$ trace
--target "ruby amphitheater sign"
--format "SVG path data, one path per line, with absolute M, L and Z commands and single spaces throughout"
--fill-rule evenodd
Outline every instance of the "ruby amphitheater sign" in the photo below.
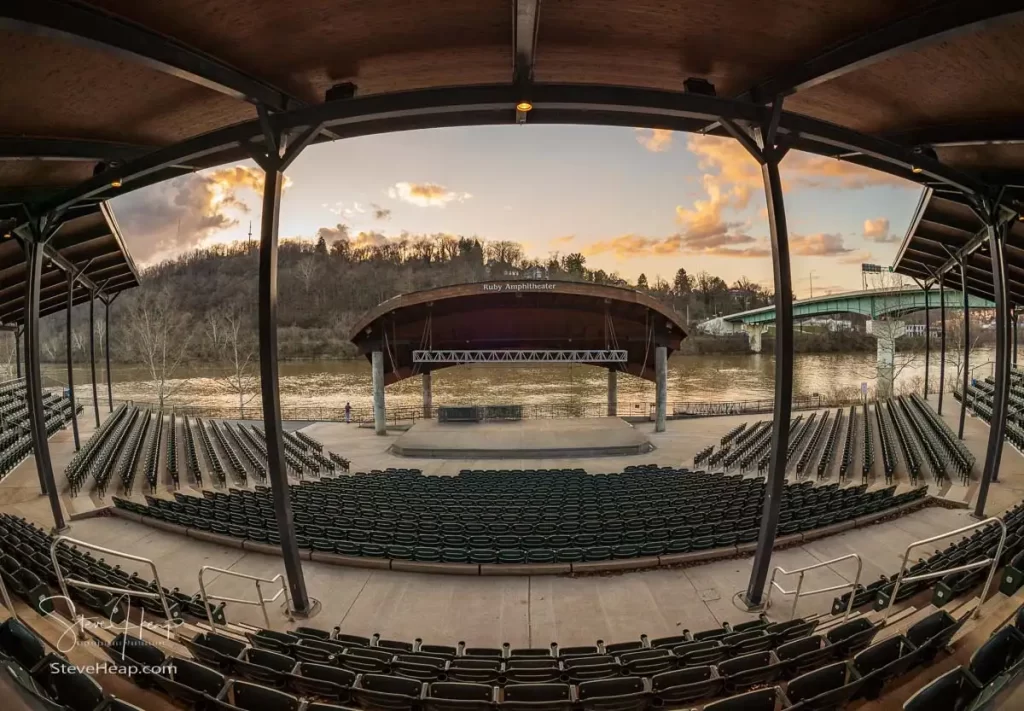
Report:
M 486 292 L 519 292 L 542 291 L 549 291 L 556 290 L 557 284 L 550 282 L 501 282 L 483 284 L 482 290 Z

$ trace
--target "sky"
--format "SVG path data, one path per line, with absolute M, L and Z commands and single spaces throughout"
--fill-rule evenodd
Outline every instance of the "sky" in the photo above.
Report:
M 281 239 L 347 239 L 360 244 L 401 235 L 443 233 L 522 242 L 528 256 L 545 258 L 551 253 L 583 252 L 589 267 L 617 273 L 632 282 L 643 272 L 651 283 L 657 276 L 670 281 L 681 266 L 692 276 L 703 269 L 732 283 L 742 277 L 771 287 L 772 268 L 767 219 L 760 167 L 734 140 L 665 131 L 616 127 L 524 125 L 421 130 L 348 139 L 309 147 L 289 168 L 282 204 Z M 840 161 L 791 151 L 782 163 L 794 287 L 797 297 L 823 293 L 861 288 L 860 263 L 891 264 L 911 219 L 922 188 L 906 181 Z M 110 203 L 132 254 L 141 266 L 154 264 L 199 246 L 245 239 L 251 225 L 258 240 L 262 173 L 252 162 L 245 162 L 186 176 L 117 197 Z

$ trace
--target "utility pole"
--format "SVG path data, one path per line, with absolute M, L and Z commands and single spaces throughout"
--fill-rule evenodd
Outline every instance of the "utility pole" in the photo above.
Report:
M 813 298 L 813 275 L 814 273 L 812 269 L 809 273 L 809 298 Z

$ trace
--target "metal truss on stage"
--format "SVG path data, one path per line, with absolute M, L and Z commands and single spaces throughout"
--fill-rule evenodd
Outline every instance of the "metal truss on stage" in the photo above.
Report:
M 413 363 L 462 363 L 495 362 L 527 363 L 538 362 L 591 363 L 626 363 L 627 359 L 627 350 L 414 350 L 413 355 Z

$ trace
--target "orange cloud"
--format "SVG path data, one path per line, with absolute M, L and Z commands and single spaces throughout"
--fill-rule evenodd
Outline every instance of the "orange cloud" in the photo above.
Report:
M 575 235 L 565 235 L 554 238 L 550 241 L 552 245 L 567 245 L 575 240 Z
M 873 259 L 873 254 L 867 250 L 855 250 L 839 258 L 839 262 L 843 264 L 851 264 L 870 263 Z
M 791 235 L 789 242 L 791 254 L 802 256 L 833 256 L 853 251 L 844 245 L 842 234 L 819 233 L 810 235 Z
M 663 152 L 670 149 L 673 139 L 673 132 L 666 129 L 652 129 L 636 128 L 636 140 L 648 150 L 652 152 Z
M 430 183 L 421 183 L 399 182 L 392 186 L 388 191 L 389 198 L 401 200 L 422 207 L 443 207 L 449 203 L 455 201 L 461 202 L 472 197 L 470 193 L 452 191 L 441 185 Z
M 733 257 L 761 257 L 770 256 L 770 249 L 765 242 L 744 234 L 724 234 L 693 237 L 681 234 L 676 234 L 665 237 L 648 237 L 630 233 L 589 245 L 583 252 L 588 256 L 611 253 L 619 260 L 645 256 L 666 256 L 682 254 L 696 254 L 708 256 Z
M 897 241 L 896 235 L 890 234 L 890 221 L 886 218 L 877 218 L 873 219 L 865 219 L 863 226 L 863 236 L 869 241 L 879 243 L 893 242 Z

